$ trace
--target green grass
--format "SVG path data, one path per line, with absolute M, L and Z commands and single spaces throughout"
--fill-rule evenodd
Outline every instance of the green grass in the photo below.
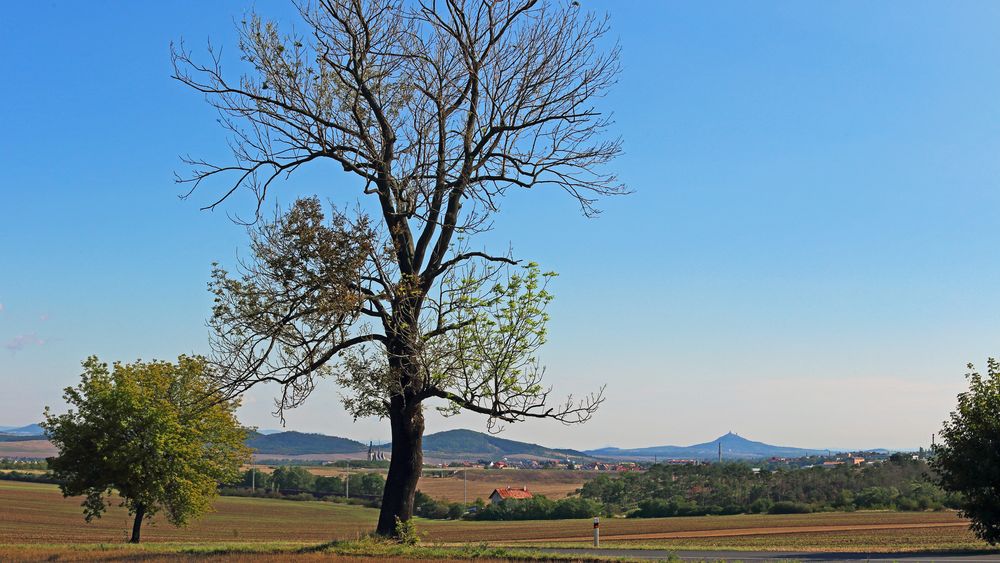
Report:
M 483 545 L 461 546 L 421 545 L 409 546 L 373 538 L 365 538 L 360 540 L 331 542 L 323 544 L 303 545 L 278 542 L 250 544 L 246 543 L 230 544 L 178 543 L 127 545 L 89 544 L 75 545 L 41 544 L 0 546 L 0 560 L 32 560 L 47 559 L 65 561 L 161 560 L 215 559 L 236 560 L 246 559 L 255 561 L 324 560 L 343 558 L 372 558 L 397 561 L 414 560 L 463 560 L 472 559 L 490 561 L 535 561 L 566 560 L 590 562 L 620 561 L 624 558 L 604 555 L 599 552 L 586 556 L 544 553 L 525 549 L 515 549 Z

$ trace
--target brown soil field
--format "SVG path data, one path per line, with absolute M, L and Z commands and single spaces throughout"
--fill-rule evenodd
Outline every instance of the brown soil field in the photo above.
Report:
M 765 551 L 773 550 L 794 551 L 854 551 L 893 552 L 941 550 L 988 550 L 988 545 L 975 537 L 965 525 L 936 527 L 904 528 L 900 527 L 862 530 L 855 529 L 823 532 L 809 532 L 799 531 L 777 534 L 750 534 L 738 536 L 717 535 L 709 537 L 610 541 L 603 545 L 613 548 L 691 549 L 707 550 L 726 549 Z M 591 544 L 588 537 L 588 541 L 572 542 L 564 545 L 587 546 Z
M 57 561 L 64 562 L 102 562 L 169 561 L 173 562 L 190 561 L 195 557 L 193 553 L 160 553 L 123 549 L 103 548 L 99 550 L 69 550 L 61 548 L 14 547 L 6 548 L 0 545 L 0 560 L 6 563 L 15 562 Z M 209 563 L 214 562 L 249 562 L 280 563 L 291 560 L 299 562 L 321 561 L 325 562 L 382 563 L 389 561 L 404 563 L 415 563 L 426 559 L 391 557 L 362 557 L 351 555 L 339 555 L 321 552 L 317 553 L 267 553 L 252 552 L 243 554 L 231 553 L 212 555 L 197 555 L 197 561 Z M 501 563 L 508 560 L 476 558 L 479 563 Z M 469 559 L 434 559 L 442 563 L 463 562 Z
M 0 442 L 0 457 L 33 458 L 43 458 L 53 456 L 57 454 L 56 448 L 47 440 L 30 440 L 14 442 Z
M 780 534 L 791 534 L 837 532 L 866 532 L 888 530 L 921 530 L 933 528 L 968 528 L 968 522 L 931 522 L 927 523 L 865 524 L 769 527 L 734 528 L 721 530 L 715 529 L 666 532 L 616 534 L 603 536 L 604 541 L 635 541 L 669 539 L 712 538 L 738 536 L 760 536 Z M 517 542 L 531 542 L 592 541 L 592 536 L 563 537 L 523 540 Z
M 477 498 L 487 499 L 494 489 L 508 486 L 517 488 L 525 487 L 533 493 L 540 494 L 552 499 L 560 499 L 575 493 L 585 481 L 596 476 L 596 472 L 552 470 L 488 470 L 476 468 L 467 470 L 468 502 L 472 502 Z M 464 502 L 466 484 L 463 480 L 462 470 L 440 469 L 425 470 L 417 488 L 435 499 L 456 502 Z M 307 467 L 309 472 L 319 476 L 342 476 L 347 473 L 346 469 L 333 467 Z M 265 473 L 273 472 L 273 466 L 257 465 L 257 469 Z M 357 469 L 350 472 L 379 472 L 385 475 L 385 470 Z
M 433 498 L 455 502 L 464 502 L 466 486 L 468 502 L 473 502 L 477 497 L 487 500 L 494 489 L 509 486 L 515 488 L 525 487 L 534 494 L 540 494 L 552 499 L 560 499 L 573 494 L 582 487 L 585 481 L 596 477 L 596 472 L 554 470 L 487 470 L 478 468 L 465 470 L 426 470 L 418 485 L 419 489 Z
M 898 550 L 985 547 L 968 533 L 967 523 L 952 512 L 899 513 L 889 512 L 857 512 L 792 515 L 750 515 L 645 519 L 605 519 L 601 525 L 603 541 L 612 546 L 654 545 L 681 548 L 708 547 L 752 549 L 845 549 Z M 180 530 L 158 519 L 144 528 L 144 540 L 148 542 L 231 544 L 235 543 L 298 542 L 303 545 L 360 537 L 374 529 L 377 510 L 333 503 L 223 497 L 216 502 L 216 511 Z M 78 499 L 64 499 L 54 485 L 0 481 L 0 545 L 19 545 L 122 543 L 130 524 L 122 508 L 111 507 L 105 517 L 90 524 L 84 523 Z M 418 528 L 428 542 L 518 544 L 525 542 L 571 544 L 590 540 L 591 520 L 496 522 L 418 520 Z

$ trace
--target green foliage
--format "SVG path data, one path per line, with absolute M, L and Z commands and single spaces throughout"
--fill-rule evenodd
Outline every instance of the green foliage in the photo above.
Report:
M 464 516 L 466 512 L 466 508 L 463 504 L 459 503 L 451 503 L 448 507 L 447 518 L 454 520 L 460 519 Z
M 67 414 L 55 415 L 47 408 L 42 426 L 60 454 L 47 460 L 65 496 L 86 495 L 83 505 L 86 521 L 102 516 L 111 492 L 117 492 L 130 513 L 150 516 L 162 510 L 170 523 L 180 526 L 209 510 L 219 484 L 238 480 L 240 466 L 250 455 L 243 442 L 247 433 L 238 424 L 234 414 L 237 404 L 215 394 L 210 383 L 209 370 L 203 358 L 180 356 L 177 363 L 159 362 L 108 365 L 91 356 L 83 363 L 84 373 L 78 386 L 65 389 L 64 398 L 71 408 Z
M 275 469 L 271 475 L 271 482 L 273 487 L 280 490 L 305 491 L 309 491 L 313 490 L 315 476 L 303 467 L 293 466 L 280 466 Z
M 517 269 L 507 277 L 506 282 L 493 281 L 498 270 L 482 275 L 470 274 L 461 278 L 453 276 L 445 279 L 445 287 L 455 294 L 456 330 L 440 343 L 451 354 L 443 354 L 435 367 L 435 384 L 443 390 L 457 390 L 441 394 L 452 403 L 439 409 L 444 415 L 454 415 L 473 404 L 486 410 L 523 412 L 531 405 L 537 403 L 546 391 L 542 384 L 542 369 L 536 354 L 547 338 L 548 306 L 554 296 L 547 289 L 549 281 L 557 275 L 552 272 L 542 272 L 537 263 L 528 263 L 520 273 Z M 497 417 L 491 416 L 490 425 L 497 423 Z M 489 389 L 490 393 L 483 395 L 481 389 Z M 522 418 L 516 415 L 511 421 Z
M 322 476 L 318 476 L 315 478 L 313 490 L 320 493 L 342 494 L 345 490 L 345 481 L 339 477 L 333 476 L 324 477 Z
M 415 522 L 412 519 L 402 520 L 397 516 L 395 519 L 395 530 L 394 537 L 397 542 L 404 545 L 412 546 L 419 543 L 419 535 L 417 531 Z
M 600 515 L 602 511 L 601 504 L 592 500 L 580 498 L 567 498 L 556 501 L 551 500 L 542 495 L 537 495 L 529 499 L 507 499 L 495 504 L 487 506 L 477 512 L 475 518 L 479 520 L 538 520 L 584 518 Z
M 0 469 L 9 470 L 45 470 L 49 469 L 47 461 L 41 460 L 25 460 L 6 458 L 0 458 Z
M 872 509 L 924 510 L 954 506 L 954 500 L 928 478 L 930 468 L 922 461 L 899 456 L 883 464 L 866 467 L 839 466 L 834 468 L 819 467 L 756 472 L 748 465 L 739 463 L 700 465 L 654 465 L 646 473 L 629 473 L 614 477 L 602 475 L 585 483 L 581 490 L 581 496 L 604 504 L 607 513 L 644 517 L 750 513 L 764 513 L 789 509 L 783 503 L 802 505 L 814 511 Z
M 351 473 L 349 478 L 350 482 L 350 489 L 352 494 L 372 496 L 378 496 L 382 495 L 385 484 L 385 479 L 381 474 L 372 472 L 361 472 L 359 473 Z
M 990 357 L 987 366 L 987 374 L 983 377 L 970 363 L 968 375 L 969 390 L 958 395 L 958 404 L 939 434 L 943 442 L 934 448 L 933 464 L 938 476 L 938 481 L 943 488 L 961 496 L 960 507 L 963 514 L 972 520 L 971 528 L 978 537 L 992 544 L 1000 542 L 1000 440 L 1000 363 Z
M 301 465 L 283 465 L 275 468 L 270 475 L 257 470 L 254 483 L 256 488 L 263 496 L 274 496 L 278 498 L 290 498 L 296 495 L 304 495 L 303 499 L 313 500 L 318 496 L 322 497 L 328 495 L 343 496 L 348 492 L 344 478 L 335 476 L 316 476 Z M 356 472 L 350 474 L 350 496 L 381 497 L 386 480 L 381 474 L 373 472 Z M 249 489 L 251 485 L 251 470 L 247 470 L 238 481 L 230 483 L 242 489 Z M 225 494 L 237 495 L 248 493 L 226 488 Z M 268 490 L 273 494 L 267 495 Z
M 799 502 L 785 501 L 780 501 L 773 504 L 768 511 L 769 514 L 803 514 L 812 512 L 812 508 L 807 504 Z
M 41 473 L 43 474 L 25 472 L 16 470 L 10 471 L 0 472 L 0 480 L 57 484 L 60 483 L 52 475 L 51 473 Z

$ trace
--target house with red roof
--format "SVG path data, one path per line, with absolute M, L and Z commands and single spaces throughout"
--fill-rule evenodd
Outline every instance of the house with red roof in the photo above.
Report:
M 497 504 L 508 499 L 516 499 L 520 500 L 533 498 L 533 494 L 528 491 L 526 487 L 518 488 L 512 488 L 508 486 L 504 488 L 498 488 L 493 491 L 489 497 L 491 504 Z

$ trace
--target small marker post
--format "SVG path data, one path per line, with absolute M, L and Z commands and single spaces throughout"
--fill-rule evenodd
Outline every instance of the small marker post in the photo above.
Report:
M 593 517 L 593 529 L 594 547 L 599 547 L 600 525 L 600 517 Z

